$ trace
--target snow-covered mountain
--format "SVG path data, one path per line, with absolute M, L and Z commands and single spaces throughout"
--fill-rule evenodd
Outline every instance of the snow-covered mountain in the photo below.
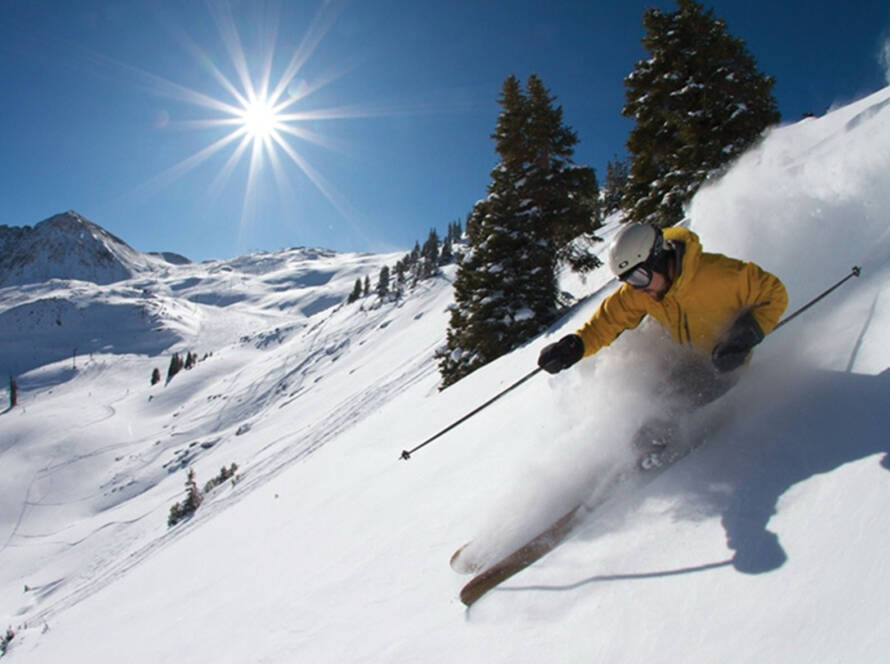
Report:
M 610 502 L 583 522 L 563 545 L 465 612 L 456 595 L 465 581 L 447 565 L 452 551 L 472 538 L 481 557 L 495 559 L 580 500 L 588 499 L 628 457 L 625 443 L 635 427 L 662 409 L 653 392 L 659 360 L 672 351 L 655 325 L 645 325 L 559 377 L 537 376 L 404 463 L 398 454 L 441 429 L 533 369 L 540 346 L 579 326 L 614 285 L 604 271 L 566 285 L 582 301 L 546 334 L 441 392 L 433 354 L 444 338 L 451 298 L 450 273 L 422 284 L 401 301 L 341 303 L 356 280 L 399 258 L 296 250 L 203 264 L 165 265 L 109 285 L 55 280 L 0 289 L 2 361 L 15 361 L 7 345 L 47 335 L 19 375 L 19 405 L 0 416 L 0 619 L 15 632 L 5 657 L 22 662 L 210 662 L 877 662 L 890 648 L 885 552 L 890 544 L 890 414 L 890 290 L 890 87 L 826 115 L 777 129 L 692 201 L 689 221 L 707 249 L 754 260 L 784 278 L 791 296 L 790 312 L 861 264 L 863 274 L 763 342 L 739 387 L 698 415 L 707 444 L 643 488 Z M 187 468 L 194 469 L 201 485 L 234 462 L 241 477 L 209 490 L 194 518 L 171 529 L 165 523 L 171 504 L 182 499 Z M 165 367 L 171 351 L 213 353 L 169 382 L 149 385 L 152 367 Z M 122 303 L 146 305 L 146 325 L 117 332 L 112 312 Z M 62 321 L 30 322 L 27 306 L 56 300 Z M 70 347 L 99 339 L 73 366 Z
M 100 227 L 70 212 L 38 224 L 34 229 L 4 229 L 10 258 L 5 262 L 22 266 L 16 275 L 53 274 L 39 282 L 0 287 L 0 371 L 16 375 L 67 357 L 76 367 L 76 357 L 104 353 L 157 355 L 169 348 L 205 353 L 238 340 L 242 336 L 278 326 L 289 328 L 305 324 L 309 318 L 343 302 L 359 277 L 373 276 L 387 260 L 394 262 L 393 256 L 338 254 L 325 250 L 300 248 L 196 264 L 170 253 L 164 258 L 138 253 Z
M 31 227 L 16 227 L 0 226 L 0 287 L 43 282 L 52 279 L 80 280 L 101 284 L 114 283 L 151 270 L 154 262 L 151 258 L 134 250 L 122 240 L 72 210 L 49 218 Z

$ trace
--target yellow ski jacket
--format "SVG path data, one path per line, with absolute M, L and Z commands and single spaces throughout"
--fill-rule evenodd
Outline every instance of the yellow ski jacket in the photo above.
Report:
M 685 228 L 674 227 L 663 230 L 665 243 L 670 242 L 676 249 L 679 263 L 676 277 L 662 301 L 657 301 L 645 293 L 625 284 L 604 300 L 591 318 L 577 333 L 584 341 L 584 357 L 592 355 L 616 339 L 623 331 L 637 327 L 646 315 L 650 315 L 669 330 L 676 342 L 709 356 L 716 343 L 743 311 L 749 309 L 765 334 L 771 332 L 778 322 L 787 305 L 788 299 L 785 287 L 778 278 L 750 262 L 745 262 L 717 254 L 703 252 L 698 236 Z

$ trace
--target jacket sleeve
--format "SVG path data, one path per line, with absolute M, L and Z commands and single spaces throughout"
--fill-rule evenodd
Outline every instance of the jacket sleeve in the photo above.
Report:
M 639 300 L 639 294 L 634 292 L 632 288 L 623 284 L 619 289 L 604 300 L 588 322 L 577 331 L 584 344 L 584 357 L 592 355 L 611 343 L 625 330 L 637 327 L 648 312 Z
M 748 294 L 748 304 L 755 319 L 765 334 L 769 334 L 777 325 L 788 304 L 788 296 L 784 284 L 774 275 L 764 270 L 753 263 L 745 263 Z

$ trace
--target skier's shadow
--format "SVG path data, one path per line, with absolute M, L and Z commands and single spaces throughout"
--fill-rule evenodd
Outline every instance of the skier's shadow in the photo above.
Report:
M 875 462 L 890 471 L 890 410 L 890 368 L 876 376 L 839 372 L 811 371 L 794 379 L 797 390 L 784 392 L 771 412 L 744 412 L 745 393 L 738 395 L 736 421 L 729 434 L 718 436 L 719 449 L 705 448 L 697 483 L 685 487 L 694 491 L 689 506 L 695 512 L 719 512 L 726 534 L 728 547 L 733 551 L 732 566 L 740 572 L 757 575 L 783 566 L 789 555 L 781 544 L 780 535 L 767 528 L 770 518 L 775 514 L 778 501 L 789 489 L 817 475 L 833 471 L 845 464 L 880 455 Z M 754 385 L 748 390 L 764 389 L 764 385 Z
M 601 582 L 627 581 L 705 572 L 730 566 L 745 574 L 761 574 L 780 568 L 789 558 L 777 534 L 767 527 L 780 498 L 792 487 L 815 476 L 832 471 L 848 463 L 882 455 L 875 463 L 890 471 L 890 409 L 890 368 L 877 376 L 812 370 L 777 387 L 783 397 L 775 399 L 773 410 L 764 413 L 759 407 L 745 413 L 745 402 L 754 394 L 762 393 L 765 384 L 752 384 L 732 395 L 736 415 L 731 426 L 718 432 L 713 443 L 687 459 L 695 464 L 686 467 L 689 478 L 676 482 L 669 471 L 652 491 L 683 491 L 677 518 L 702 519 L 719 514 L 732 558 L 683 568 L 612 575 L 598 575 L 558 586 L 533 587 L 537 590 L 570 590 Z M 533 588 L 506 586 L 501 591 L 521 591 Z

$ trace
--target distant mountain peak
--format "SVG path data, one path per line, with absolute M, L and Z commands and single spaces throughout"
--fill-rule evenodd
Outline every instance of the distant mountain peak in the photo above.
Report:
M 34 226 L 14 227 L 0 226 L 0 287 L 42 282 L 51 279 L 70 279 L 105 284 L 123 280 L 150 269 L 150 261 L 119 238 L 76 212 L 71 210 L 45 219 Z

